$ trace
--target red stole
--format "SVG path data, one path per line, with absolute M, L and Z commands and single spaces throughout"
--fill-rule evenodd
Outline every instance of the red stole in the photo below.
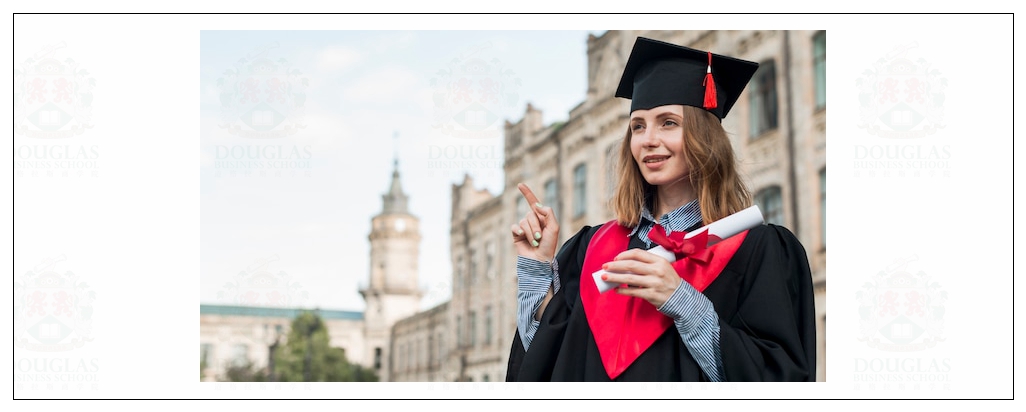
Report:
M 624 371 L 673 324 L 673 319 L 659 312 L 655 306 L 644 300 L 619 294 L 612 290 L 600 295 L 591 274 L 601 269 L 603 264 L 613 261 L 616 256 L 628 249 L 630 229 L 611 221 L 601 227 L 591 239 L 583 265 L 580 281 L 580 294 L 588 323 L 596 341 L 603 364 L 610 379 L 614 379 Z M 701 293 L 715 280 L 742 243 L 748 232 L 744 231 L 700 252 L 693 258 L 686 256 L 677 260 L 672 265 L 680 277 Z M 684 234 L 675 233 L 673 237 L 678 238 Z

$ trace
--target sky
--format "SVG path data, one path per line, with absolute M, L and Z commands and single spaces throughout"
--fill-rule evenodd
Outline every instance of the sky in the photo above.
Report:
M 449 242 L 451 185 L 462 181 L 465 173 L 474 178 L 475 186 L 499 194 L 502 189 L 502 122 L 520 120 L 528 103 L 543 111 L 545 124 L 566 120 L 570 109 L 583 101 L 587 88 L 586 31 L 203 31 L 200 36 L 201 138 L 201 303 L 304 307 L 362 311 L 365 305 L 357 291 L 368 277 L 370 219 L 382 210 L 381 195 L 388 189 L 395 157 L 412 214 L 420 218 L 419 284 L 426 293 L 422 309 L 449 300 L 451 273 Z

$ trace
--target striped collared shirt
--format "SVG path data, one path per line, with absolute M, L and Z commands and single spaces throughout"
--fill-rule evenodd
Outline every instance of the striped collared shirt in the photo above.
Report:
M 711 381 L 723 381 L 723 370 L 719 339 L 719 319 L 711 302 L 703 295 L 686 282 L 682 283 L 658 311 L 674 319 L 674 323 L 687 349 Z M 517 261 L 518 289 L 518 310 L 517 315 L 518 329 L 526 351 L 529 347 L 540 322 L 533 318 L 551 285 L 554 293 L 559 291 L 558 267 L 554 259 L 551 263 L 518 256 Z M 697 199 L 662 216 L 658 222 L 669 233 L 684 230 L 702 221 Z M 636 236 L 649 247 L 653 245 L 648 236 L 656 221 L 647 207 L 642 210 L 641 220 L 629 235 Z

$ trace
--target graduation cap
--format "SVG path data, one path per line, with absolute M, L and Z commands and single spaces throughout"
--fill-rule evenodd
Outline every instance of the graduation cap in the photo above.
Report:
M 723 119 L 734 104 L 757 69 L 758 63 L 715 54 L 646 38 L 638 37 L 625 67 L 615 96 L 632 100 L 631 111 L 654 108 L 663 105 L 678 104 L 702 108 Z

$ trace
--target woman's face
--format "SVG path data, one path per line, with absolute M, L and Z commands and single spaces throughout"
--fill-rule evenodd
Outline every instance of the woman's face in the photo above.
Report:
M 689 173 L 683 150 L 683 130 L 682 125 L 683 105 L 665 105 L 646 110 L 637 110 L 631 113 L 630 126 L 631 134 L 630 146 L 632 154 L 643 176 L 648 183 L 657 186 L 664 186 L 679 183 L 689 184 L 687 177 Z

